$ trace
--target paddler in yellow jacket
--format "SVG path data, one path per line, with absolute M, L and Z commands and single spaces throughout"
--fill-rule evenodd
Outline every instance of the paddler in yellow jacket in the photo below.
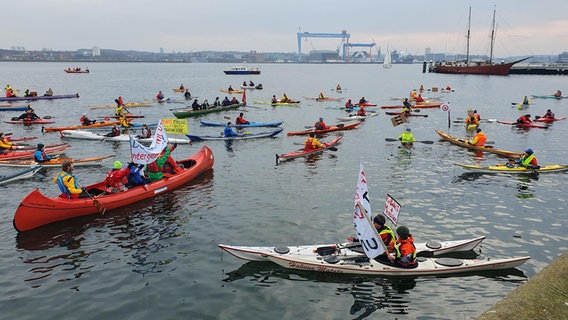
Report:
M 0 132 L 0 151 L 3 150 L 12 150 L 16 149 L 16 146 L 9 142 L 7 137 L 5 137 L 3 132 Z
M 399 137 L 398 135 L 398 140 L 400 140 L 402 144 L 409 146 L 412 146 L 413 142 L 417 142 L 416 141 L 412 133 L 411 132 L 411 128 L 406 128 L 406 129 Z
M 70 199 L 85 198 L 89 196 L 84 188 L 79 185 L 76 179 L 73 175 L 73 163 L 69 160 L 65 160 L 62 164 L 62 170 L 55 178 L 54 176 L 53 182 L 57 184 L 61 192 L 60 197 Z
M 316 138 L 314 133 L 310 133 L 309 137 L 305 139 L 305 149 L 315 149 L 322 148 L 323 146 L 323 144 Z

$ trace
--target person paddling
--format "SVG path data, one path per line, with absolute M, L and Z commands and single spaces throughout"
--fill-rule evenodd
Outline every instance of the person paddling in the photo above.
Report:
M 54 176 L 53 182 L 57 184 L 61 192 L 60 197 L 65 199 L 69 199 L 86 198 L 90 197 L 85 188 L 80 186 L 77 180 L 73 174 L 73 162 L 69 160 L 65 160 L 62 164 L 62 170 L 55 178 Z
M 310 133 L 309 137 L 307 137 L 304 143 L 304 148 L 308 150 L 312 149 L 316 149 L 324 147 L 323 146 L 323 144 L 315 137 L 315 133 Z
M 34 153 L 34 161 L 39 163 L 44 162 L 50 161 L 52 158 L 48 155 L 46 153 L 44 144 L 40 143 L 38 144 L 37 145 L 37 149 Z
M 484 134 L 480 128 L 477 128 L 476 130 L 476 134 L 473 138 L 472 140 L 466 140 L 466 143 L 477 146 L 484 146 L 484 145 L 487 140 L 486 136 Z
M 323 118 L 321 116 L 318 121 L 314 124 L 315 129 L 318 130 L 327 130 L 328 128 L 328 127 L 325 123 Z

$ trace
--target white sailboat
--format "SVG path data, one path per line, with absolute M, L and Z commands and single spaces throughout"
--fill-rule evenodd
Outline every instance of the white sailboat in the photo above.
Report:
M 389 47 L 387 44 L 387 48 L 383 64 L 383 68 L 390 68 L 392 66 L 391 53 L 389 49 Z

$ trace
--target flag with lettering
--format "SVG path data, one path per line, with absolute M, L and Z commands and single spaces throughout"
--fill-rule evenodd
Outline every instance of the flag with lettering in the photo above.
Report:
M 137 141 L 131 136 L 130 137 L 131 156 L 134 163 L 141 164 L 148 164 L 153 162 L 157 159 L 160 154 L 167 146 L 168 142 L 168 138 L 165 131 L 164 127 L 161 121 L 160 121 L 156 129 L 151 145 L 147 147 L 141 144 Z
M 384 245 L 373 224 L 371 218 L 371 208 L 368 193 L 367 183 L 363 167 L 363 163 L 361 160 L 355 197 L 353 220 L 355 231 L 367 257 L 372 258 L 376 257 L 385 251 Z

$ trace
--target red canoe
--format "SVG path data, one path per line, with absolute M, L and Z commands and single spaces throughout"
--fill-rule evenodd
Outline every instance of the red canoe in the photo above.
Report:
M 284 154 L 277 154 L 276 156 L 276 160 L 278 164 L 280 160 L 292 159 L 322 152 L 325 150 L 330 148 L 337 144 L 343 137 L 344 136 L 340 136 L 328 142 L 324 143 L 322 148 L 313 149 L 309 149 L 303 148 L 296 151 L 291 152 Z
M 312 133 L 318 134 L 322 133 L 333 132 L 331 131 L 348 130 L 353 129 L 362 123 L 360 122 L 355 122 L 357 123 L 344 124 L 346 125 L 341 124 L 335 125 L 328 127 L 328 129 L 322 130 L 311 129 L 302 131 L 290 132 L 287 133 L 288 136 L 299 135 L 306 135 Z
M 44 195 L 37 189 L 29 193 L 21 202 L 14 216 L 13 225 L 17 231 L 26 231 L 55 222 L 82 216 L 100 213 L 100 209 L 107 211 L 132 204 L 145 199 L 154 197 L 159 194 L 167 192 L 186 184 L 202 173 L 212 169 L 214 158 L 212 151 L 207 146 L 203 146 L 197 153 L 177 163 L 184 166 L 184 171 L 178 174 L 167 175 L 162 179 L 143 186 L 138 186 L 115 194 L 102 194 L 104 189 L 103 181 L 86 187 L 90 194 L 99 193 L 92 198 L 68 199 L 57 196 L 49 198 Z

